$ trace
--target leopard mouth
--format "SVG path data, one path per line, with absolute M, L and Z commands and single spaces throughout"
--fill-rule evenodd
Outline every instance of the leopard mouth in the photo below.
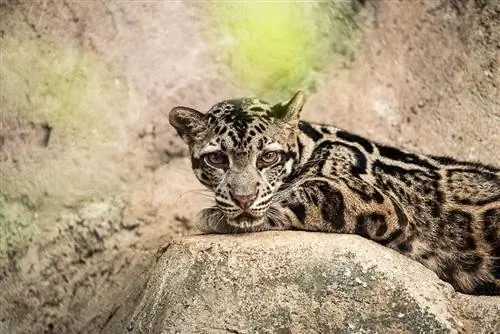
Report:
M 228 219 L 228 224 L 235 227 L 242 228 L 246 228 L 255 227 L 263 224 L 264 222 L 263 216 L 256 216 L 251 214 L 247 212 L 244 212 L 234 218 Z

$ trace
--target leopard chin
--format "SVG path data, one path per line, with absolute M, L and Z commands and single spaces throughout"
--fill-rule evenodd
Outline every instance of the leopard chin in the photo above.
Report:
M 245 229 L 258 227 L 259 226 L 264 224 L 265 220 L 263 216 L 262 217 L 258 217 L 251 215 L 247 213 L 243 213 L 233 218 L 228 219 L 228 224 L 234 227 Z

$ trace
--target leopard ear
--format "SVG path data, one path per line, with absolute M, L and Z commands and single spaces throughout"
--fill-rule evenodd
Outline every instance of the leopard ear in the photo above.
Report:
M 196 136 L 203 132 L 207 126 L 206 122 L 204 118 L 204 114 L 194 109 L 186 107 L 179 106 L 172 109 L 169 114 L 169 121 L 172 126 L 176 129 L 178 133 L 184 141 L 188 144 L 192 144 L 195 140 Z
M 278 119 L 285 122 L 290 123 L 294 125 L 298 124 L 300 117 L 300 113 L 305 103 L 305 95 L 302 91 L 298 91 L 287 103 L 281 103 L 273 106 L 271 110 L 273 115 Z

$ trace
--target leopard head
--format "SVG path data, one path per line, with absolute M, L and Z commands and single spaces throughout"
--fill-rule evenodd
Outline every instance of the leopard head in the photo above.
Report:
M 193 171 L 201 183 L 214 192 L 216 205 L 226 216 L 230 225 L 242 228 L 254 227 L 264 223 L 267 210 L 275 201 L 274 196 L 286 178 L 290 174 L 298 156 L 297 137 L 298 133 L 299 115 L 305 101 L 304 94 L 298 91 L 288 102 L 272 105 L 255 98 L 246 98 L 222 101 L 205 113 L 186 107 L 176 107 L 171 110 L 169 118 L 171 124 L 189 147 Z

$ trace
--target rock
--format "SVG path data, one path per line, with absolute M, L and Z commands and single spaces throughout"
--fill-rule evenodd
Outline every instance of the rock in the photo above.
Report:
M 156 262 L 148 275 L 143 275 L 144 284 L 138 283 L 135 287 L 143 287 L 141 291 L 130 291 L 130 299 L 113 315 L 101 333 L 172 333 L 243 333 L 266 332 L 280 333 L 373 332 L 409 332 L 413 333 L 479 331 L 494 332 L 499 329 L 500 298 L 462 295 L 454 292 L 450 285 L 438 279 L 434 273 L 423 266 L 391 250 L 357 236 L 287 231 L 237 235 L 216 235 L 194 236 L 174 240 L 158 252 Z

